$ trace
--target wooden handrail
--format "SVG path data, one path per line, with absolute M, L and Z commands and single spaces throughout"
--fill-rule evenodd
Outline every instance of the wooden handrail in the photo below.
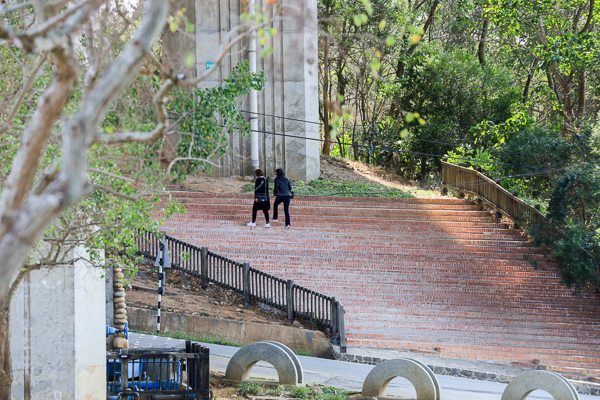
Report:
M 442 161 L 442 187 L 448 188 L 475 195 L 499 211 L 508 218 L 519 224 L 531 227 L 535 225 L 554 231 L 551 222 L 538 210 L 512 194 L 493 180 L 475 170 Z

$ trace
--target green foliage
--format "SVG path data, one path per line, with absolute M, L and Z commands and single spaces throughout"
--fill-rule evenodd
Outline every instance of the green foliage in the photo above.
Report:
M 185 159 L 176 165 L 179 173 L 194 173 L 200 168 L 210 172 L 210 164 L 206 162 L 210 158 L 224 155 L 227 150 L 227 142 L 228 136 L 236 128 L 244 135 L 250 135 L 250 126 L 244 114 L 238 110 L 237 105 L 238 98 L 247 94 L 253 89 L 262 90 L 265 81 L 264 72 L 249 73 L 249 65 L 247 61 L 237 65 L 230 76 L 224 79 L 224 85 L 206 89 L 197 89 L 193 92 L 185 91 L 175 91 L 171 94 L 174 100 L 167 105 L 168 114 L 175 119 L 184 133 L 177 149 L 177 155 Z M 184 160 L 188 158 L 193 158 L 193 160 Z
M 131 332 L 172 338 L 186 340 L 190 340 L 195 342 L 199 342 L 234 347 L 242 347 L 244 346 L 240 343 L 226 339 L 222 337 L 216 337 L 205 335 L 197 336 L 191 333 L 180 331 L 160 333 L 142 331 L 138 330 L 130 329 Z
M 292 389 L 289 393 L 290 397 L 306 400 L 347 400 L 352 393 L 335 387 L 321 386 L 306 386 Z M 318 390 L 312 390 L 315 388 L 319 389 L 324 393 L 314 393 Z
M 294 398 L 305 399 L 310 399 L 312 394 L 311 387 L 307 386 L 302 386 L 304 387 L 299 387 L 295 388 L 290 391 L 290 395 Z
M 285 386 L 281 385 L 280 385 L 276 387 L 270 387 L 266 389 L 265 393 L 268 395 L 278 397 L 282 396 L 286 391 L 286 390 Z
M 237 394 L 241 396 L 258 395 L 264 392 L 264 385 L 260 383 L 254 382 L 240 382 L 237 387 Z
M 497 164 L 497 162 L 490 152 L 486 150 L 483 146 L 474 148 L 471 148 L 471 145 L 467 144 L 456 148 L 454 151 L 449 151 L 447 154 L 448 162 L 459 165 L 462 165 L 472 169 L 476 169 L 491 177 L 499 176 L 502 172 L 502 166 Z
M 301 349 L 296 349 L 298 350 L 294 350 L 294 353 L 301 356 L 305 356 L 312 357 L 312 353 L 310 349 L 305 349 L 307 350 Z
M 522 98 L 514 86 L 514 74 L 503 66 L 491 65 L 482 68 L 472 54 L 460 49 L 445 50 L 439 46 L 423 44 L 407 63 L 403 79 L 396 83 L 382 83 L 382 89 L 396 92 L 400 99 L 399 103 L 402 110 L 419 110 L 419 113 L 409 112 L 404 120 L 384 118 L 361 137 L 363 143 L 378 146 L 383 150 L 373 150 L 374 154 L 365 154 L 368 150 L 359 149 L 360 153 L 367 155 L 374 163 L 386 165 L 408 178 L 424 179 L 441 171 L 440 157 L 430 157 L 425 154 L 443 155 L 452 150 L 452 142 L 474 151 L 495 144 L 498 140 L 492 138 L 491 129 L 487 135 L 472 132 L 485 121 L 490 127 L 511 124 L 513 104 Z
M 600 229 L 587 226 L 583 224 L 576 224 L 570 226 L 565 230 L 562 238 L 553 244 L 553 250 L 552 255 L 557 261 L 562 281 L 577 292 L 586 287 L 600 287 L 600 276 L 598 271 L 600 264 Z

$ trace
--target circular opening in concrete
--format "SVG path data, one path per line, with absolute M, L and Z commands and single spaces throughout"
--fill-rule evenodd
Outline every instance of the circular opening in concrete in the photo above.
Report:
M 552 395 L 545 391 L 540 389 L 537 389 L 530 393 L 526 398 L 528 400 L 556 400 Z
M 412 383 L 408 379 L 401 377 L 396 377 L 389 381 L 386 388 L 382 388 L 382 392 L 379 398 L 388 399 L 393 399 L 397 400 L 399 398 L 403 400 L 417 400 L 417 395 L 416 390 Z
M 279 382 L 279 376 L 275 367 L 271 364 L 267 362 L 263 361 L 259 361 L 248 368 L 244 374 L 245 380 L 255 381 L 270 382 Z

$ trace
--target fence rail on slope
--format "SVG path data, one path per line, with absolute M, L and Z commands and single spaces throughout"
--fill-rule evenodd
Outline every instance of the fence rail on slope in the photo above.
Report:
M 330 328 L 333 342 L 340 345 L 341 351 L 345 353 L 346 343 L 344 320 L 344 309 L 341 303 L 334 297 L 327 296 L 304 287 L 294 284 L 293 280 L 286 280 L 253 268 L 247 263 L 240 263 L 210 251 L 205 247 L 198 247 L 164 234 L 169 252 L 172 268 L 183 271 L 200 279 L 202 288 L 206 289 L 211 282 L 242 295 L 247 303 L 254 300 L 286 312 L 290 323 L 297 317 L 310 321 L 322 327 Z M 139 254 L 150 260 L 155 260 L 158 254 L 162 237 L 146 231 L 141 231 L 135 239 Z
M 517 197 L 513 195 L 494 181 L 481 173 L 475 170 L 442 161 L 442 187 L 449 188 L 475 195 L 479 198 L 488 203 L 498 210 L 507 217 L 518 224 L 532 228 L 535 227 L 550 235 L 556 236 L 558 232 L 557 228 L 538 210 Z

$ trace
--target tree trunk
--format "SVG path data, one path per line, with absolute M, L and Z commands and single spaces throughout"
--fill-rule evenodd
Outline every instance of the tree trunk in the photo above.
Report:
M 585 75 L 585 70 L 583 67 L 579 74 L 578 79 L 578 103 L 577 118 L 583 115 L 585 111 L 585 106 L 586 102 L 585 95 L 586 88 Z
M 440 1 L 439 0 L 435 0 L 432 5 L 429 12 L 427 20 L 423 27 L 423 36 L 426 34 L 429 28 L 433 21 L 437 7 Z M 402 78 L 405 71 L 405 64 L 401 56 L 398 60 L 396 70 L 396 80 L 398 81 Z M 397 118 L 399 114 L 399 101 L 396 97 L 392 103 L 390 112 L 390 116 Z M 410 46 L 410 47 L 405 54 L 409 55 L 413 54 L 420 42 Z
M 523 103 L 527 102 L 534 74 L 536 69 L 539 62 L 540 61 L 536 58 L 535 58 L 532 63 L 528 77 L 523 91 Z
M 331 137 L 329 121 L 329 62 L 328 58 L 329 50 L 329 41 L 326 35 L 324 42 L 324 72 L 323 95 L 323 113 L 324 133 L 323 154 L 329 157 L 331 146 Z
M 10 349 L 10 340 L 9 317 L 9 308 L 0 313 L 0 399 L 11 399 L 12 379 L 12 367 Z M 3 306 L 2 301 L 0 301 L 0 310 Z
M 485 66 L 486 62 L 486 57 L 485 53 L 489 26 L 489 17 L 485 17 L 483 21 L 482 29 L 478 49 L 478 58 L 481 66 Z

